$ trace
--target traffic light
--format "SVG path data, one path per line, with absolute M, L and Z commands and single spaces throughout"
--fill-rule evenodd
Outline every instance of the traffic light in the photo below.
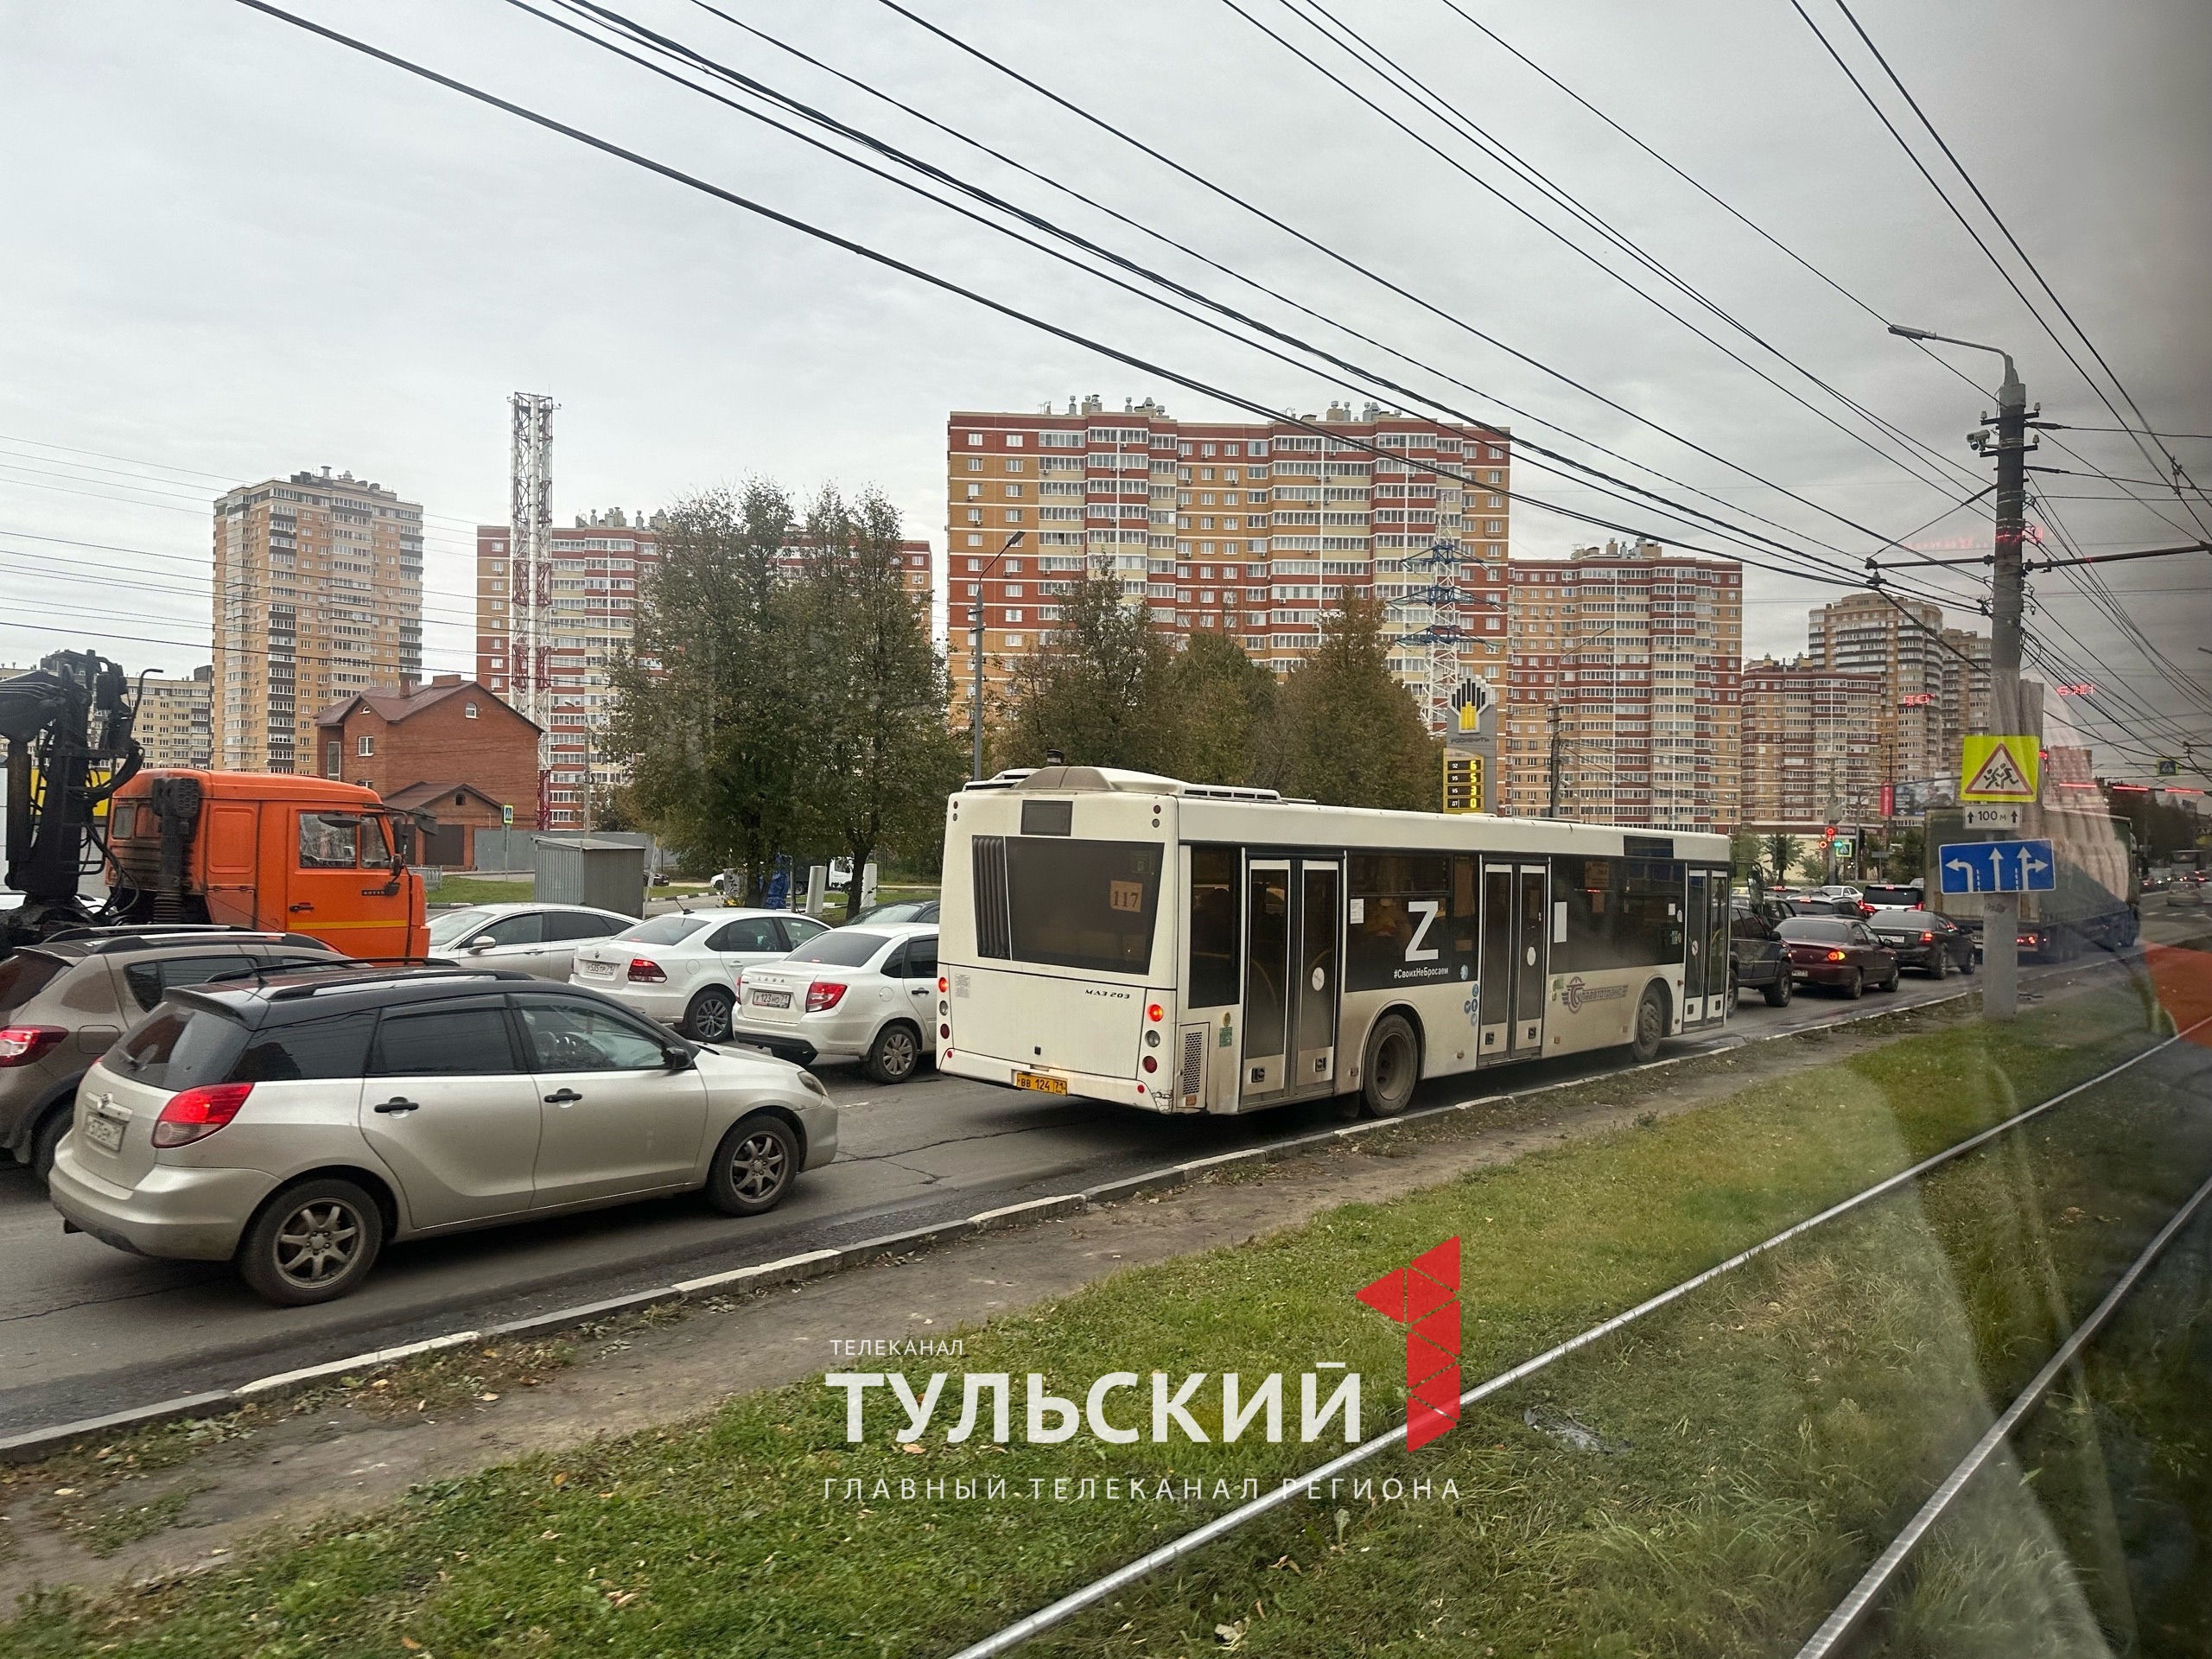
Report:
M 1482 756 L 1470 753 L 1446 750 L 1443 757 L 1442 810 L 1446 813 L 1479 812 L 1482 809 L 1484 785 Z
M 1822 839 L 1824 846 L 1832 846 L 1837 837 L 1837 828 L 1834 825 L 1828 825 L 1823 830 Z

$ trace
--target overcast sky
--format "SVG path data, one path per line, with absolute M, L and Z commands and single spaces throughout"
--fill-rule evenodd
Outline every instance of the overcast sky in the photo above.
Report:
M 429 520 L 426 658 L 434 669 L 471 666 L 468 525 L 505 518 L 508 392 L 557 397 L 555 512 L 646 508 L 759 473 L 794 488 L 880 486 L 941 550 L 946 412 L 1156 396 L 1183 417 L 1225 414 L 1222 405 L 223 0 L 0 0 L 0 663 L 79 643 L 175 672 L 207 659 L 207 503 L 226 483 L 326 465 L 396 486 Z M 1962 440 L 1988 400 L 1632 146 L 1437 0 L 1324 0 L 1338 16 L 1764 346 L 1638 268 L 1325 43 L 1281 0 L 1236 3 L 1597 257 L 1578 254 L 1286 51 L 1223 0 L 1126 0 L 1111 6 L 914 0 L 913 10 L 1434 307 L 1425 311 L 1046 102 L 872 0 L 716 0 L 725 10 L 1427 365 L 1392 359 L 1010 171 L 681 0 L 632 0 L 631 16 L 1421 392 L 1698 505 L 1701 489 L 1848 569 L 1976 487 Z M 1858 18 L 2157 428 L 2212 433 L 2212 10 L 2193 0 L 2005 5 L 1864 0 Z M 2105 427 L 2113 420 L 1898 148 L 1789 2 L 1456 4 L 1885 317 L 2011 348 L 2047 419 Z M 1161 365 L 1275 409 L 1319 410 L 1338 388 L 1044 257 L 494 0 L 297 0 L 312 17 Z M 2188 733 L 2212 740 L 2212 561 L 2202 555 L 2114 566 L 2108 584 L 2188 681 L 2177 687 L 2061 575 L 2037 577 L 2032 627 L 2100 688 L 2086 731 L 2102 772 L 2138 776 Z M 2167 546 L 2203 533 L 2126 435 L 2059 432 L 2090 466 L 2151 486 L 2154 512 L 2095 480 L 2044 475 L 2065 528 L 2088 551 Z M 1512 551 L 1547 558 L 1607 534 L 1541 509 L 1545 501 L 1711 549 L 1728 543 L 1523 465 Z M 1745 654 L 1801 650 L 1817 582 L 1750 571 Z M 1833 0 L 1803 2 L 1995 246 L 2001 239 L 1910 119 Z M 1936 449 L 1916 479 L 1853 435 L 1889 442 L 1808 373 Z M 1614 279 L 1624 271 L 1814 407 L 1796 402 Z M 1988 519 L 1957 512 L 1918 539 L 1986 548 Z M 1978 571 L 1933 573 L 1966 626 Z M 2212 441 L 2175 439 L 2171 452 L 2212 486 Z M 1997 359 L 1937 348 L 1985 388 Z M 2037 464 L 2083 467 L 2046 441 Z

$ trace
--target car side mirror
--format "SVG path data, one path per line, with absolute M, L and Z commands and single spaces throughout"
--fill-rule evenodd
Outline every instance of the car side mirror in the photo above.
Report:
M 477 937 L 468 941 L 463 948 L 471 954 L 481 953 L 492 948 L 496 942 L 493 937 L 487 934 Z
M 665 1068 L 672 1073 L 694 1069 L 696 1064 L 693 1053 L 687 1048 L 671 1047 L 664 1050 Z

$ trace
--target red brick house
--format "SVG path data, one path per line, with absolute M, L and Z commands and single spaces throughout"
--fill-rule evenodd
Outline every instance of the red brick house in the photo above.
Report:
M 457 675 L 437 675 L 425 685 L 370 690 L 334 704 L 317 716 L 317 751 L 321 775 L 372 787 L 389 804 L 414 816 L 422 838 L 416 861 L 465 868 L 474 865 L 474 832 L 479 829 L 537 829 L 539 727 L 474 681 Z

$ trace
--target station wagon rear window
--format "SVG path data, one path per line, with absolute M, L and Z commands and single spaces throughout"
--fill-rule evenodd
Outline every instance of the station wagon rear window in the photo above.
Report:
M 207 1010 L 163 1007 L 130 1032 L 110 1050 L 103 1063 L 121 1075 L 152 1087 L 176 1091 L 226 1080 L 246 1043 L 247 1033 L 236 1020 Z

